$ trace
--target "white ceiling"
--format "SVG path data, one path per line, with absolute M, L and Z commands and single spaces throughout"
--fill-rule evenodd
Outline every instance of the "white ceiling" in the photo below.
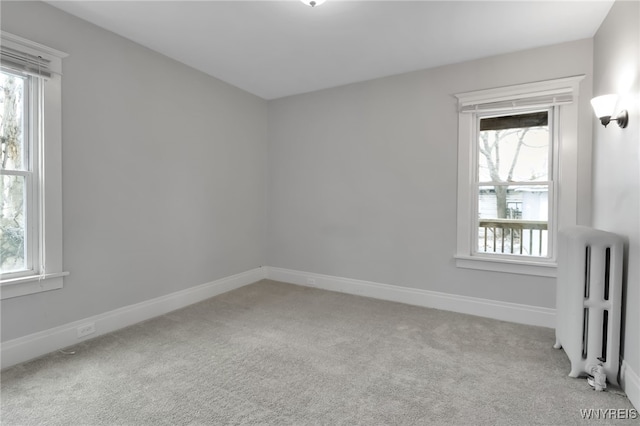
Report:
M 515 0 L 507 1 L 366 1 L 330 0 L 314 9 L 296 0 L 266 1 L 89 1 L 85 0 L 65 1 L 52 0 L 47 3 L 266 99 L 272 99 L 365 80 L 541 46 L 592 37 L 608 12 L 614 0 L 528 1 Z

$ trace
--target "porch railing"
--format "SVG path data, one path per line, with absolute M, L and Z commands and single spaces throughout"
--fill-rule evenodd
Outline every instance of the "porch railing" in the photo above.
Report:
M 547 221 L 538 221 L 515 219 L 479 219 L 479 242 L 478 249 L 485 252 L 504 253 L 537 256 L 542 256 L 546 255 Z

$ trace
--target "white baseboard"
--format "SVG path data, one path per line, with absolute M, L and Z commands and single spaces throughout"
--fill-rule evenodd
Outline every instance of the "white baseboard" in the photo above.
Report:
M 637 410 L 640 410 L 640 376 L 631 368 L 627 362 L 626 363 L 623 358 L 620 369 L 620 380 L 621 388 L 623 389 L 631 403 L 632 403 Z
M 273 280 L 333 291 L 420 306 L 456 312 L 524 324 L 555 328 L 555 309 L 485 299 L 431 291 L 365 281 L 271 267 L 267 267 L 267 277 Z
M 167 295 L 121 308 L 43 331 L 4 342 L 1 348 L 1 368 L 6 368 L 17 364 L 78 343 L 167 313 L 258 281 L 266 277 L 266 268 L 261 267 Z M 91 323 L 95 324 L 95 332 L 82 338 L 77 337 L 77 328 Z

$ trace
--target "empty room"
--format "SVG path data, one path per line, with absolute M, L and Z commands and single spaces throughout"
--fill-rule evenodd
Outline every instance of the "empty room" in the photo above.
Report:
M 0 131 L 2 163 L 0 259 L 0 422 L 5 425 L 153 425 L 220 424 L 501 425 L 640 424 L 640 2 L 635 0 L 514 1 L 360 1 L 356 0 L 206 1 L 1 1 Z

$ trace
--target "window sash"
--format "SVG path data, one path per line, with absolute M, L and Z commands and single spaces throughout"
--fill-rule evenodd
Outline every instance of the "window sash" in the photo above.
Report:
M 549 148 L 547 154 L 547 176 L 553 180 L 554 158 L 554 146 L 555 140 L 553 130 L 555 119 L 554 112 L 558 108 L 550 105 L 544 105 L 546 106 L 522 110 L 515 112 L 511 109 L 480 113 L 475 113 L 474 142 L 473 150 L 474 164 L 475 182 L 487 182 L 485 181 L 480 181 L 479 155 L 480 155 L 478 144 L 480 132 L 480 123 L 482 119 L 492 118 L 512 115 L 517 114 L 524 114 L 547 111 L 547 126 L 549 129 Z M 525 184 L 531 181 L 511 181 Z
M 544 110 L 548 112 L 549 143 L 548 156 L 548 168 L 547 172 L 549 179 L 544 181 L 481 181 L 479 170 L 480 162 L 479 158 L 481 154 L 478 144 L 480 132 L 480 120 L 486 118 L 513 115 L 513 108 L 480 112 L 474 111 L 474 127 L 471 133 L 473 139 L 471 143 L 472 157 L 472 168 L 473 180 L 470 186 L 470 204 L 472 208 L 470 235 L 470 255 L 477 257 L 507 259 L 516 257 L 524 259 L 528 258 L 537 261 L 548 261 L 553 259 L 555 255 L 555 237 L 557 205 L 555 197 L 558 167 L 556 159 L 558 154 L 558 137 L 556 125 L 559 112 L 557 106 L 551 105 L 537 105 L 536 108 L 524 108 L 517 110 L 518 115 Z M 518 253 L 490 252 L 479 250 L 478 244 L 480 237 L 480 223 L 488 218 L 480 218 L 479 205 L 479 192 L 481 186 L 546 186 L 548 190 L 546 256 L 522 255 Z
M 22 145 L 20 154 L 21 160 L 21 165 L 17 167 L 9 169 L 3 168 L 0 164 L 0 171 L 16 170 L 31 171 L 33 166 L 30 160 L 30 154 L 31 150 L 30 143 L 30 131 L 31 127 L 30 123 L 31 119 L 30 107 L 31 97 L 31 80 L 28 76 L 2 66 L 0 70 L 4 75 L 9 74 L 16 78 L 23 80 L 22 85 L 23 92 L 22 97 L 22 135 Z
M 552 232 L 554 223 L 552 202 L 553 198 L 553 182 L 546 182 L 534 186 L 547 188 L 547 219 L 526 219 L 500 218 L 489 215 L 481 217 L 479 212 L 480 202 L 480 188 L 485 187 L 494 187 L 490 184 L 479 184 L 475 187 L 474 196 L 476 211 L 475 219 L 472 226 L 473 232 L 472 255 L 477 256 L 493 257 L 506 259 L 514 257 L 539 261 L 551 258 L 553 246 Z M 502 236 L 500 250 L 496 250 L 496 240 L 488 244 L 494 247 L 494 250 L 483 250 L 480 246 L 482 240 L 487 245 L 487 227 L 492 228 L 495 233 L 497 229 L 501 229 Z M 505 246 L 505 229 L 510 239 Z M 532 241 L 534 237 L 538 239 L 540 246 Z M 506 184 L 505 186 L 523 186 L 518 184 Z M 514 247 L 514 236 L 517 237 L 515 242 L 520 244 Z M 526 249 L 524 240 L 528 241 Z M 528 236 L 525 231 L 533 231 L 537 232 L 528 232 Z M 487 224 L 494 224 L 488 227 Z
M 23 202 L 25 203 L 25 216 L 24 243 L 26 247 L 25 251 L 24 268 L 20 270 L 8 272 L 0 274 L 3 280 L 18 278 L 41 273 L 43 262 L 42 250 L 44 244 L 42 232 L 44 219 L 42 210 L 43 182 L 40 175 L 40 171 L 43 166 L 40 153 L 44 149 L 41 128 L 43 93 L 43 80 L 34 76 L 28 76 L 25 82 L 23 97 L 23 104 L 25 110 L 23 124 L 23 170 L 0 170 L 0 175 L 24 177 L 25 193 Z

